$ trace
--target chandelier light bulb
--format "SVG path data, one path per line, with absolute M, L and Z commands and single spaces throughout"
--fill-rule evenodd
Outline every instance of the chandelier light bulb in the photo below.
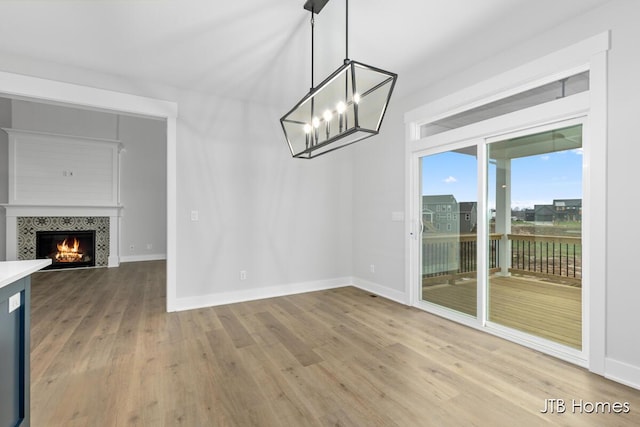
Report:
M 343 101 L 339 101 L 336 106 L 336 110 L 338 114 L 339 120 L 339 133 L 342 133 L 344 128 L 346 116 L 345 118 L 346 106 L 346 105 Z
M 325 110 L 324 114 L 323 112 L 323 117 L 325 121 L 325 129 L 326 137 L 327 141 L 330 137 L 331 129 L 330 121 L 331 122 L 333 115 L 331 111 L 329 110 Z
M 310 124 L 309 123 L 305 123 L 303 127 L 303 128 L 305 135 L 305 145 L 306 149 L 308 149 L 312 143 L 311 138 L 311 132 L 312 128 Z
M 311 124 L 312 124 L 314 130 L 313 135 L 313 143 L 314 145 L 319 143 L 319 131 L 320 121 L 318 117 L 313 117 Z

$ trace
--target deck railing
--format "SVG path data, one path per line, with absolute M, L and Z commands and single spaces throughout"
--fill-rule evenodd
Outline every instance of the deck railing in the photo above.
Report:
M 451 281 L 464 277 L 474 277 L 477 270 L 477 235 L 462 235 L 458 236 L 444 235 L 428 235 L 423 238 L 423 283 L 434 283 L 446 280 Z M 502 235 L 498 234 L 491 234 L 489 242 L 489 270 L 496 271 L 499 267 L 500 242 Z
M 491 234 L 489 240 L 488 256 L 490 273 L 505 269 L 513 273 L 557 279 L 577 283 L 581 282 L 581 237 L 572 237 L 506 234 L 510 245 L 510 263 L 503 265 L 500 258 L 500 245 L 504 243 L 504 234 Z M 451 282 L 463 277 L 475 277 L 477 269 L 477 235 L 448 236 L 444 235 L 425 235 L 423 239 L 423 284 Z M 509 259 L 508 247 L 506 255 Z
M 564 280 L 580 282 L 582 277 L 582 268 L 581 257 L 582 253 L 581 237 L 533 235 L 519 235 L 509 234 L 508 237 L 511 242 L 511 266 L 509 271 L 517 273 L 547 277 L 549 276 L 561 278 Z

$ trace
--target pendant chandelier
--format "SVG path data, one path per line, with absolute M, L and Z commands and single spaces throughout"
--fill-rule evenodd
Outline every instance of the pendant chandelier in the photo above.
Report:
M 320 84 L 314 88 L 313 64 L 314 60 L 314 14 L 318 14 L 329 0 L 307 0 L 303 8 L 311 12 L 311 89 L 280 121 L 293 157 L 310 159 L 346 146 L 361 140 L 378 134 L 383 119 L 397 78 L 396 74 L 348 59 L 348 0 L 346 0 L 346 28 L 345 59 L 343 64 Z

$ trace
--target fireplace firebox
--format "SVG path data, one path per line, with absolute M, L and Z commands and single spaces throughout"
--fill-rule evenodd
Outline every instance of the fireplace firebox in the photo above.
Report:
M 52 264 L 45 269 L 60 269 L 84 267 L 92 267 L 96 265 L 95 254 L 95 231 L 91 230 L 83 231 L 72 230 L 70 231 L 36 231 L 36 259 L 52 259 Z

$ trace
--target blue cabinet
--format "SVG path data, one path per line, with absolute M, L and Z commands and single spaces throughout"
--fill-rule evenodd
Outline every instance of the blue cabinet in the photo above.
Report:
M 30 278 L 31 274 L 49 265 L 51 260 L 41 260 L 13 261 L 0 262 L 0 427 L 25 427 L 30 425 Z
M 30 353 L 30 278 L 28 276 L 0 288 L 0 426 L 28 426 L 30 422 L 29 418 L 30 390 L 30 373 L 29 369 Z

